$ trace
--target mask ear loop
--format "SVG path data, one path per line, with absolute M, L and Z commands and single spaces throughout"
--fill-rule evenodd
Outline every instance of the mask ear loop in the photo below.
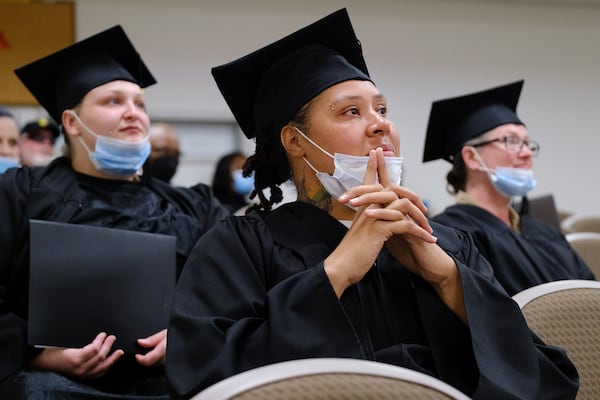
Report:
M 334 156 L 332 155 L 307 136 L 298 128 L 295 126 L 291 125 L 298 133 L 310 143 L 327 155 L 333 159 L 334 159 Z M 319 174 L 320 172 L 309 162 L 305 156 L 302 157 L 306 164 L 313 170 L 315 174 Z
M 331 158 L 334 159 L 334 157 L 332 154 L 328 152 L 311 139 L 306 135 L 299 129 L 295 126 L 292 125 L 295 130 L 304 138 L 310 143 L 316 147 Z
M 77 113 L 73 110 L 69 110 L 69 111 L 71 114 L 82 127 L 89 133 L 96 137 L 99 136 L 89 128 L 80 118 Z
M 483 160 L 478 153 L 475 147 L 473 146 L 469 146 L 470 148 L 473 152 L 477 161 L 478 161 L 480 165 L 478 169 L 480 171 L 486 172 L 489 173 L 494 173 L 494 171 L 488 168 L 486 164 L 485 164 Z
M 68 110 L 70 113 L 76 120 L 80 125 L 97 139 L 97 135 L 87 127 L 79 117 L 76 112 L 72 110 Z M 81 135 L 78 135 L 78 139 L 80 142 L 84 147 L 89 156 L 91 156 L 92 152 L 88 146 L 82 138 Z

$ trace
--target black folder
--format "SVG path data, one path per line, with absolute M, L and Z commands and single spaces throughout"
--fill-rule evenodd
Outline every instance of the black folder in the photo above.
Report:
M 136 339 L 149 336 L 167 327 L 169 312 L 176 280 L 175 237 L 166 235 L 84 225 L 30 220 L 30 262 L 28 334 L 29 344 L 42 347 L 59 347 L 78 348 L 89 344 L 100 331 L 116 335 L 117 339 L 113 349 L 122 349 L 127 353 L 145 352 L 136 345 Z

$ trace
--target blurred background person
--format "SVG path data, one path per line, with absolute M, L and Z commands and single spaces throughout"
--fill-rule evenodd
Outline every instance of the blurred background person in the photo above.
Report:
M 19 166 L 19 132 L 17 123 L 13 115 L 6 109 L 0 107 L 0 174 L 5 172 L 9 168 Z
M 166 123 L 158 122 L 150 126 L 149 136 L 151 145 L 151 153 L 144 165 L 144 173 L 157 179 L 170 183 L 177 170 L 180 156 L 180 140 L 176 132 L 172 126 Z
M 215 197 L 232 213 L 240 213 L 249 203 L 248 196 L 254 188 L 254 180 L 253 176 L 243 177 L 242 169 L 247 157 L 241 151 L 234 151 L 223 156 L 218 160 L 212 182 L 212 187 Z
M 55 145 L 60 133 L 58 126 L 46 118 L 41 118 L 26 123 L 21 130 L 19 141 L 20 161 L 21 165 L 26 166 L 47 166 L 55 156 Z

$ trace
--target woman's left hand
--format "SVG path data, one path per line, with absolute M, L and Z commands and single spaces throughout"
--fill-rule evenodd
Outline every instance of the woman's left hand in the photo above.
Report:
M 138 345 L 145 348 L 152 349 L 145 354 L 136 354 L 135 356 L 137 361 L 142 365 L 149 367 L 156 365 L 164 365 L 166 356 L 167 334 L 167 330 L 165 329 L 146 338 L 138 339 Z

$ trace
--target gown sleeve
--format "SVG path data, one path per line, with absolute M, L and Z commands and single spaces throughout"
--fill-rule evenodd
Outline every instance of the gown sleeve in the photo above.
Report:
M 577 392 L 579 382 L 577 371 L 563 349 L 543 343 L 529 328 L 516 302 L 512 300 L 494 277 L 492 268 L 477 250 L 470 235 L 437 226 L 436 235 L 442 236 L 440 229 L 446 231 L 443 236 L 456 236 L 459 240 L 447 240 L 445 249 L 454 259 L 458 267 L 461 278 L 471 340 L 472 352 L 479 371 L 479 379 L 474 393 L 470 394 L 474 399 L 574 399 Z M 439 364 L 444 364 L 441 355 L 449 345 L 445 336 L 437 337 L 431 332 L 443 332 L 444 327 L 439 325 L 442 321 L 430 312 L 439 300 L 422 280 L 415 280 L 421 287 L 419 293 L 424 323 L 429 334 L 433 353 L 438 355 Z M 456 373 L 454 370 L 445 373 Z
M 19 246 L 27 230 L 27 224 L 26 207 L 29 194 L 29 184 L 31 180 L 28 169 L 14 168 L 0 175 L 0 324 L 0 380 L 1 380 L 33 358 L 39 351 L 27 344 L 27 321 L 21 316 L 26 314 L 26 310 L 14 310 L 25 302 L 19 300 L 28 295 L 23 292 L 17 288 L 26 288 L 28 277 L 25 266 L 19 262 L 27 257 L 28 246 Z

